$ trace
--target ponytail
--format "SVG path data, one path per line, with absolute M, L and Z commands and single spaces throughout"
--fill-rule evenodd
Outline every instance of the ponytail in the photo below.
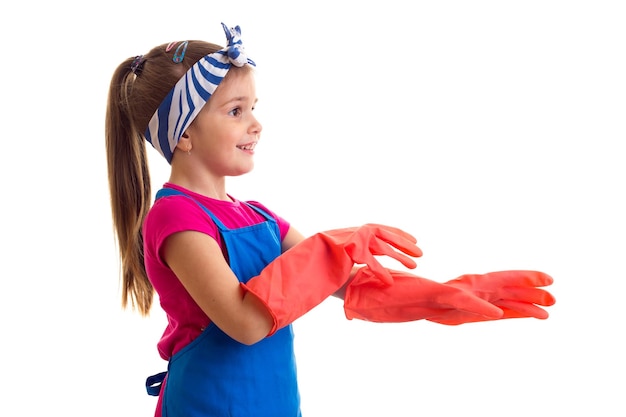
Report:
M 114 229 L 117 239 L 118 248 L 121 260 L 122 296 L 122 307 L 126 309 L 130 303 L 133 310 L 137 309 L 142 315 L 147 316 L 152 304 L 154 290 L 147 276 L 144 263 L 142 225 L 151 203 L 151 188 L 145 143 L 129 114 L 129 96 L 132 91 L 135 75 L 131 72 L 132 58 L 121 64 L 115 71 L 110 85 L 105 122 L 105 135 L 110 199 Z

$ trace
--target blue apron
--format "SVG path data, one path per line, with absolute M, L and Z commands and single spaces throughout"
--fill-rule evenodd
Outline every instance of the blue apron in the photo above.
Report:
M 162 395 L 162 417 L 301 417 L 299 392 L 297 384 L 292 325 L 287 326 L 251 346 L 242 344 L 231 338 L 211 323 L 198 337 L 174 355 L 169 361 L 167 371 L 148 378 L 146 384 L 149 395 Z M 263 223 L 237 229 L 228 229 L 207 209 L 191 197 L 177 190 L 164 188 L 157 193 L 156 198 L 172 195 L 181 195 L 192 199 L 212 218 L 219 230 L 228 255 L 229 265 L 239 280 L 244 283 L 261 272 L 267 264 L 281 254 L 280 234 L 276 221 L 268 214 L 257 207 L 249 205 L 267 219 Z

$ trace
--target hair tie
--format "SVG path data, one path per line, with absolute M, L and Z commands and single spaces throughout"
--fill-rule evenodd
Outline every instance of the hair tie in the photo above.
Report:
M 141 74 L 145 60 L 143 55 L 139 55 L 134 58 L 130 68 L 131 72 L 138 76 Z

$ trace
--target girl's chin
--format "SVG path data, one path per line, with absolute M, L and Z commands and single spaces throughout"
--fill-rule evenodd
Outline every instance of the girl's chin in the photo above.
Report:
M 250 164 L 250 165 L 246 167 L 242 167 L 230 175 L 233 176 L 241 176 L 249 173 L 253 170 L 254 166 L 254 164 Z

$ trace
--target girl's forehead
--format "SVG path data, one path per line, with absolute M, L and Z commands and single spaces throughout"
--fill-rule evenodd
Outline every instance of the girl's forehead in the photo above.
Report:
M 235 70 L 231 69 L 223 80 L 216 89 L 212 97 L 213 98 L 217 95 L 224 95 L 229 93 L 234 94 L 239 94 L 238 92 L 250 90 L 255 88 L 255 79 L 252 71 L 236 68 Z
M 238 70 L 233 71 L 232 68 L 216 89 L 214 93 L 208 101 L 207 105 L 212 107 L 216 106 L 220 106 L 235 99 L 240 100 L 250 100 L 255 102 L 257 98 L 256 96 L 255 79 L 252 71 Z

